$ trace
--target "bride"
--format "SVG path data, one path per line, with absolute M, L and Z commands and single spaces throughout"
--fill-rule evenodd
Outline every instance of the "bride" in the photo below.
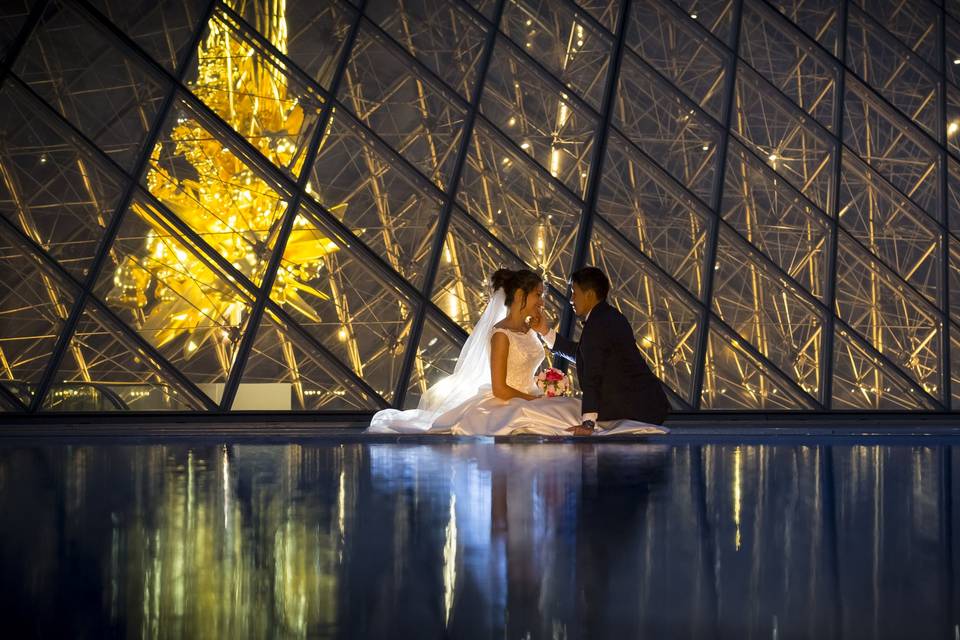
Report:
M 545 357 L 545 351 L 536 332 L 531 329 L 531 320 L 539 318 L 543 311 L 544 286 L 541 277 L 527 269 L 516 270 L 500 269 L 491 278 L 493 293 L 487 306 L 461 350 L 453 374 L 437 382 L 424 393 L 416 409 L 403 411 L 392 409 L 381 410 L 373 416 L 368 433 L 437 433 L 491 436 L 514 434 L 570 435 L 566 430 L 581 423 L 581 401 L 575 397 L 545 397 L 536 385 L 535 377 Z M 662 433 L 666 430 L 634 421 L 621 421 L 600 432 L 605 435 L 628 433 Z

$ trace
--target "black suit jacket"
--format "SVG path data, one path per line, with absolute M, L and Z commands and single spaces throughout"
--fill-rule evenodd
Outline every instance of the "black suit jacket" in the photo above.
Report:
M 632 419 L 655 424 L 662 424 L 669 410 L 669 403 L 659 380 L 651 371 L 636 345 L 632 329 L 623 314 L 602 300 L 592 309 L 582 330 L 579 343 L 557 334 L 552 351 L 556 355 L 575 363 L 582 392 L 582 413 L 598 412 L 598 420 Z

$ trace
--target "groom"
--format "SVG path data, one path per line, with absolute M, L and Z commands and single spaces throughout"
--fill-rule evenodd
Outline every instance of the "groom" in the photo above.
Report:
M 626 419 L 661 425 L 669 410 L 669 403 L 658 378 L 652 373 L 636 345 L 632 329 L 623 314 L 605 301 L 611 285 L 602 270 L 595 267 L 585 267 L 572 274 L 570 281 L 572 288 L 571 304 L 575 313 L 584 322 L 579 343 L 558 335 L 555 329 L 548 329 L 546 320 L 542 315 L 533 320 L 532 328 L 540 335 L 554 354 L 575 363 L 582 392 L 582 423 L 567 430 L 576 435 L 590 435 L 600 423 Z

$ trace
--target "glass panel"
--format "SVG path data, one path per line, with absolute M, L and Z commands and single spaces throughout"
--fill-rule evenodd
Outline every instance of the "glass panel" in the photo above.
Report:
M 502 38 L 497 43 L 481 101 L 481 111 L 523 150 L 574 192 L 582 197 L 585 193 L 596 120 L 570 100 L 566 92 L 541 76 L 506 44 Z
M 952 321 L 956 322 L 960 321 L 960 241 L 955 236 L 951 235 L 949 237 L 948 283 L 949 289 L 949 300 L 947 310 Z M 951 340 L 957 331 L 951 328 Z
M 17 37 L 29 13 L 32 0 L 9 0 L 0 5 L 0 58 L 6 55 L 8 48 Z
M 247 24 L 254 28 L 269 42 L 301 69 L 316 80 L 325 88 L 329 89 L 351 26 L 355 20 L 355 12 L 339 0 L 286 0 L 282 2 L 248 2 L 244 0 L 230 0 L 227 4 L 241 15 Z
M 371 28 L 360 28 L 339 94 L 340 99 L 361 121 L 372 129 L 386 142 L 419 169 L 442 189 L 448 186 L 459 141 L 464 125 L 465 109 L 443 89 L 432 84 L 405 58 L 406 54 L 383 42 Z
M 26 405 L 30 403 L 51 356 L 56 342 L 74 302 L 74 295 L 37 266 L 39 259 L 24 252 L 22 248 L 10 242 L 4 235 L 0 235 L 0 382 Z
M 960 157 L 960 90 L 948 84 L 946 98 L 946 115 L 945 113 L 947 147 L 954 155 Z
M 951 325 L 951 344 L 950 354 L 951 362 L 951 393 L 952 395 L 950 409 L 957 411 L 960 407 L 960 339 L 957 335 L 960 328 L 956 325 Z
M 120 195 L 119 181 L 116 176 L 101 166 L 102 161 L 95 152 L 62 131 L 59 122 L 47 122 L 47 112 L 39 109 L 33 100 L 8 82 L 0 96 L 0 128 L 4 133 L 0 148 L 0 213 L 41 246 L 65 268 L 80 279 L 84 277 L 108 222 L 112 217 Z
M 823 347 L 823 319 L 820 313 L 810 302 L 799 295 L 792 283 L 786 282 L 768 269 L 761 258 L 752 253 L 726 227 L 721 227 L 715 269 L 712 305 L 717 316 L 813 398 L 823 399 L 820 376 Z
M 960 163 L 948 156 L 947 158 L 949 171 L 948 176 L 948 220 L 949 230 L 955 234 L 960 234 Z
M 51 105 L 122 166 L 131 168 L 166 91 L 162 83 L 148 73 L 119 49 L 111 44 L 101 32 L 86 21 L 72 8 L 52 3 L 16 61 L 15 72 Z
M 833 131 L 836 97 L 836 85 L 840 71 L 835 61 L 822 54 L 804 35 L 789 25 L 785 19 L 760 1 L 753 0 L 744 5 L 740 39 L 740 55 L 756 71 L 826 128 Z
M 887 409 L 932 409 L 936 406 L 923 394 L 918 393 L 916 387 L 899 373 L 883 363 L 866 345 L 843 329 L 837 329 L 834 340 L 833 395 L 832 409 L 855 409 L 864 410 Z
M 239 31 L 237 24 L 221 13 L 210 20 L 208 33 L 197 51 L 196 74 L 186 80 L 187 87 L 236 131 L 240 133 L 269 160 L 295 177 L 299 173 L 321 113 L 323 100 L 313 89 L 306 86 L 290 74 L 283 61 L 273 56 L 251 37 Z
M 179 62 L 184 57 L 185 49 L 198 25 L 199 19 L 207 5 L 207 0 L 167 0 L 160 2 L 153 0 L 93 0 L 92 4 L 112 22 L 121 29 L 158 62 L 171 71 L 175 70 Z
M 595 30 L 590 23 L 581 19 L 563 3 L 552 0 L 506 0 L 500 27 L 515 43 L 540 63 L 564 85 L 574 90 L 596 109 L 600 109 L 605 83 L 607 66 L 610 59 L 611 43 L 607 33 Z
M 428 311 L 416 354 L 403 409 L 416 408 L 420 398 L 427 389 L 445 377 L 453 373 L 462 345 L 463 338 L 448 330 L 433 313 Z
M 840 0 L 769 0 L 771 4 L 809 36 L 817 41 L 833 55 L 838 56 L 839 52 L 839 14 Z
M 674 284 L 644 268 L 634 249 L 611 233 L 602 221 L 595 221 L 587 263 L 598 266 L 607 274 L 611 281 L 610 303 L 621 311 L 630 323 L 639 349 L 653 372 L 688 403 L 693 401 L 693 373 L 698 332 L 699 313 Z
M 402 365 L 412 319 L 412 306 L 397 286 L 364 262 L 362 255 L 351 249 L 350 239 L 339 238 L 319 222 L 317 214 L 305 208 L 298 214 L 270 297 L 286 311 L 309 333 L 388 401 L 392 399 Z
M 633 55 L 624 51 L 614 109 L 613 121 L 629 138 L 651 157 L 656 159 L 667 171 L 704 201 L 709 202 L 712 196 L 716 169 L 716 148 L 722 133 L 714 121 L 680 98 L 675 89 L 658 78 Z
M 467 0 L 476 10 L 489 20 L 492 20 L 497 3 L 497 0 Z
M 719 39 L 730 46 L 732 38 L 732 25 L 733 0 L 676 0 L 676 2 L 691 19 L 697 21 L 712 32 Z
M 469 332 L 473 327 L 486 306 L 490 293 L 490 277 L 499 268 L 517 269 L 530 267 L 503 249 L 486 235 L 482 229 L 458 208 L 454 211 L 450 227 L 444 244 L 432 297 L 433 302 L 452 320 Z M 547 316 L 552 320 L 558 319 L 566 303 L 547 289 L 544 301 Z
M 327 130 L 307 186 L 307 192 L 347 226 L 362 241 L 415 286 L 421 286 L 443 202 L 435 195 L 426 179 L 400 162 L 343 112 L 335 110 L 333 118 Z
M 486 37 L 486 28 L 454 3 L 444 0 L 405 0 L 399 3 L 395 0 L 372 0 L 365 5 L 365 14 L 387 32 L 410 53 L 437 74 L 466 99 L 471 100 L 478 67 Z
M 620 0 L 577 0 L 577 4 L 585 9 L 610 32 L 615 32 L 617 28 L 617 24 L 620 8 Z
M 627 37 L 627 44 L 651 66 L 665 76 L 677 87 L 715 118 L 722 119 L 724 80 L 729 58 L 720 45 L 701 30 L 675 5 L 654 0 L 640 0 L 632 4 L 630 26 Z
M 710 214 L 702 204 L 687 193 L 647 158 L 616 132 L 611 132 L 608 140 L 603 176 L 595 210 L 636 247 L 682 284 L 696 297 L 701 297 L 705 243 L 708 231 Z
M 728 148 L 728 163 L 722 207 L 722 214 L 725 220 L 747 240 L 814 296 L 823 299 L 828 279 L 827 262 L 831 231 L 831 223 L 827 217 L 786 183 L 778 178 L 767 165 L 734 140 L 730 140 Z
M 878 351 L 884 355 L 925 390 L 935 396 L 939 396 L 940 352 L 941 347 L 939 334 L 941 318 L 939 312 L 921 297 L 902 286 L 902 282 L 851 242 L 845 234 L 841 233 L 837 261 L 837 314 L 861 335 Z
M 732 129 L 750 149 L 824 211 L 833 212 L 833 152 L 836 144 L 800 111 L 744 65 L 740 64 L 737 72 Z
M 939 154 L 933 143 L 919 134 L 907 120 L 884 105 L 865 87 L 848 74 L 846 81 L 846 99 L 844 134 L 844 143 L 849 146 L 862 158 L 895 186 L 936 219 L 940 219 L 939 184 Z
M 937 41 L 939 10 L 930 2 L 905 2 L 901 0 L 856 0 L 856 4 L 860 6 L 869 17 L 877 21 L 889 32 L 899 39 L 902 43 L 925 59 L 928 63 L 939 69 L 940 63 Z
M 809 409 L 814 407 L 807 397 L 795 397 L 793 391 L 773 369 L 759 363 L 745 350 L 737 339 L 728 335 L 715 321 L 711 321 L 708 339 L 703 387 L 701 395 L 701 409 L 737 409 L 741 410 L 760 409 L 770 410 L 787 409 Z
M 43 400 L 42 411 L 174 411 L 203 410 L 204 405 L 177 384 L 171 376 L 166 376 L 161 366 L 155 361 L 93 304 L 87 303 L 50 390 Z
M 278 232 L 287 204 L 285 198 L 263 179 L 263 172 L 243 160 L 230 145 L 222 141 L 224 135 L 204 126 L 193 112 L 178 101 L 163 127 L 153 152 L 144 181 L 150 192 L 239 271 L 259 285 L 271 255 L 270 245 Z
M 855 8 L 851 6 L 848 18 L 847 63 L 858 75 L 902 112 L 933 136 L 937 136 L 937 120 L 939 88 L 937 79 L 902 45 Z
M 957 86 L 960 86 L 960 21 L 958 21 L 948 15 L 945 26 L 945 55 L 946 65 L 945 72 L 947 79 Z
M 490 129 L 478 121 L 475 127 L 458 194 L 458 201 L 474 219 L 488 228 L 492 234 L 514 249 L 520 259 L 542 272 L 558 289 L 565 290 L 572 262 L 573 245 L 580 220 L 581 205 L 564 194 L 549 180 L 530 167 L 526 158 L 504 145 Z
M 250 299 L 236 290 L 227 278 L 214 269 L 209 260 L 168 229 L 162 213 L 138 193 L 122 222 L 111 252 L 112 260 L 108 261 L 95 287 L 95 293 L 127 324 L 212 398 L 218 398 L 231 367 L 249 314 Z
M 840 195 L 840 219 L 842 226 L 901 277 L 912 285 L 932 303 L 938 304 L 942 267 L 941 235 L 937 224 L 926 214 L 897 192 L 865 165 L 850 154 L 845 153 Z
M 237 392 L 231 410 L 315 411 L 322 410 L 372 410 L 379 407 L 369 395 L 353 385 L 334 367 L 325 362 L 317 351 L 303 344 L 296 333 L 285 330 L 279 323 L 266 315 L 260 326 Z

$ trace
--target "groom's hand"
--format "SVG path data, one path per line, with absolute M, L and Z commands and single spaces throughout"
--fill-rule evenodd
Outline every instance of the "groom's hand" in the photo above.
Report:
M 565 430 L 575 436 L 585 436 L 594 434 L 594 428 L 582 425 L 575 425 Z

